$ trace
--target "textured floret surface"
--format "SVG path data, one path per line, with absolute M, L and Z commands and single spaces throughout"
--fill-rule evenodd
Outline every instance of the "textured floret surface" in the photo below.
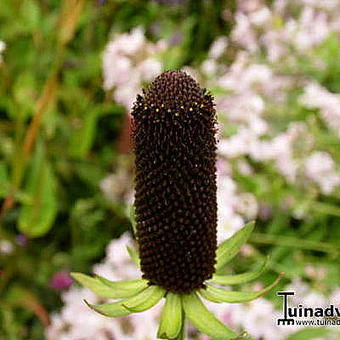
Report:
M 193 78 L 181 71 L 167 71 L 158 76 L 142 94 L 138 96 L 132 111 L 133 123 L 133 136 L 135 156 L 135 200 L 138 241 L 143 278 L 170 291 L 181 293 L 189 293 L 204 286 L 204 281 L 212 277 L 214 270 L 216 247 L 216 232 L 217 214 L 216 191 L 216 115 L 212 96 L 201 88 Z

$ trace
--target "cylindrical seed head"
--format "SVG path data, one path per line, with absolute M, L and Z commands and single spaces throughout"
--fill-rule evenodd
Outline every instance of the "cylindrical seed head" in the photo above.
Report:
M 196 81 L 184 72 L 178 71 L 166 71 L 156 78 L 142 96 L 138 96 L 132 111 L 136 177 L 135 182 L 135 201 L 137 228 L 137 234 L 143 278 L 170 291 L 182 293 L 189 293 L 204 286 L 204 281 L 212 277 L 214 270 L 216 247 L 217 206 L 216 199 L 216 114 L 212 97 L 205 90 L 200 88 Z

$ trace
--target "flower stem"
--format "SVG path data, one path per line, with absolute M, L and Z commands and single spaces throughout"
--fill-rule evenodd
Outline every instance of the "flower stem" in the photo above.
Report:
M 250 239 L 253 243 L 268 244 L 283 246 L 302 249 L 307 250 L 311 250 L 324 252 L 334 254 L 338 254 L 339 248 L 334 245 L 327 243 L 309 240 L 305 240 L 287 236 L 279 235 L 271 235 L 260 233 L 253 233 Z
M 311 210 L 313 210 L 319 213 L 340 217 L 340 208 L 335 205 L 323 202 L 314 202 L 310 203 L 310 205 Z

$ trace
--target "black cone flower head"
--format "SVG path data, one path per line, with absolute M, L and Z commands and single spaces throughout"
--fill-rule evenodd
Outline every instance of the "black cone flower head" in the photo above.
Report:
M 217 206 L 216 199 L 216 114 L 212 97 L 205 90 L 200 88 L 196 81 L 184 72 L 178 71 L 166 71 L 156 78 L 142 96 L 138 96 L 132 111 L 133 121 L 133 136 L 135 153 L 136 181 L 135 205 L 136 209 L 137 235 L 143 278 L 154 284 L 173 292 L 188 293 L 204 287 L 204 281 L 211 278 L 214 272 L 216 245 Z
M 156 338 L 184 340 L 185 336 L 185 323 L 187 319 L 201 332 L 214 339 L 239 339 L 239 335 L 219 320 L 206 308 L 201 298 L 217 303 L 238 303 L 251 301 L 264 295 L 280 281 L 282 274 L 271 284 L 259 291 L 246 292 L 226 290 L 215 286 L 238 284 L 254 280 L 264 272 L 267 260 L 254 271 L 232 275 L 221 275 L 220 271 L 236 254 L 249 237 L 254 227 L 254 223 L 250 222 L 232 236 L 221 243 L 217 249 L 216 240 L 217 207 L 216 198 L 216 142 L 215 135 L 216 115 L 212 97 L 187 74 L 179 71 L 168 71 L 157 77 L 142 96 L 138 96 L 132 111 L 136 170 L 136 182 L 135 205 L 137 228 L 136 233 L 139 251 L 129 248 L 130 255 L 136 264 L 140 263 L 143 275 L 143 279 L 115 282 L 99 276 L 92 277 L 81 273 L 72 273 L 73 277 L 84 286 L 101 297 L 118 301 L 99 304 L 93 304 L 86 302 L 89 307 L 99 313 L 110 317 L 120 317 L 145 311 L 156 305 L 164 297 L 165 301 Z

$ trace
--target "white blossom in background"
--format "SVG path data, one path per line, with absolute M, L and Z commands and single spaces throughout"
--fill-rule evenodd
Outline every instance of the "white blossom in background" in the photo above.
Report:
M 293 48 L 295 53 L 306 53 L 312 48 L 323 42 L 328 36 L 331 31 L 339 32 L 340 28 L 340 20 L 338 14 L 340 7 L 339 0 L 331 1 L 280 0 L 274 1 L 271 7 L 266 6 L 265 2 L 256 0 L 250 2 L 243 0 L 239 0 L 236 15 L 236 26 L 231 35 L 234 42 L 238 44 L 251 53 L 255 53 L 264 48 L 270 61 L 277 61 L 280 59 L 290 57 Z
M 6 255 L 10 255 L 13 251 L 14 249 L 14 245 L 8 240 L 0 240 L 0 254 Z
M 101 180 L 100 184 L 100 188 L 108 201 L 115 202 L 121 202 L 126 203 L 130 199 L 132 189 L 131 174 L 129 174 L 125 168 L 119 166 L 115 171 L 107 176 Z
M 209 77 L 215 76 L 217 71 L 217 66 L 218 68 L 217 62 L 213 59 L 206 59 L 202 64 L 201 66 L 203 74 Z
M 229 177 L 220 175 L 222 176 L 218 176 L 217 185 L 217 200 L 219 209 L 218 210 L 218 223 L 217 236 L 218 242 L 221 242 L 233 234 L 240 229 L 241 229 L 244 224 L 244 220 L 240 214 L 239 207 L 237 203 L 241 200 L 238 195 L 236 183 Z
M 213 59 L 217 59 L 225 52 L 228 45 L 228 41 L 227 37 L 223 36 L 221 36 L 214 41 L 209 51 L 209 57 Z
M 104 81 L 103 86 L 106 91 L 113 91 L 113 97 L 116 102 L 122 105 L 129 111 L 135 99 L 143 84 L 150 81 L 161 72 L 163 67 L 158 55 L 168 47 L 166 41 L 159 41 L 155 43 L 150 42 L 145 38 L 144 31 L 141 27 L 137 27 L 129 33 L 115 34 L 106 47 L 103 56 L 103 75 Z
M 334 189 L 336 187 L 340 185 L 340 172 L 336 171 L 335 162 L 329 154 L 325 152 L 313 152 L 306 160 L 305 165 L 305 173 L 308 178 L 320 187 L 322 193 L 326 194 L 330 194 Z
M 237 127 L 237 133 L 228 138 L 221 138 L 218 147 L 220 156 L 230 159 L 248 155 L 256 161 L 273 161 L 279 171 L 290 183 L 294 183 L 299 169 L 300 155 L 294 155 L 294 148 L 296 144 L 301 144 L 301 138 L 304 137 L 304 145 L 308 141 L 312 144 L 312 136 L 308 133 L 306 125 L 301 122 L 292 122 L 285 131 L 272 138 L 268 138 L 268 133 L 272 134 L 267 121 L 264 117 L 267 104 L 281 105 L 284 98 L 285 88 L 290 84 L 291 80 L 280 75 L 276 75 L 267 65 L 255 64 L 251 65 L 249 55 L 241 52 L 229 69 L 218 80 L 220 85 L 230 92 L 216 97 L 217 107 L 221 120 L 226 120 L 225 125 L 232 124 Z M 264 141 L 262 137 L 267 137 Z
M 5 42 L 4 42 L 0 40 L 0 64 L 2 63 L 3 59 L 2 54 L 6 47 L 6 46 Z
M 278 318 L 280 314 L 274 307 L 272 303 L 262 297 L 256 301 L 245 304 L 238 304 L 231 314 L 233 322 L 237 324 L 241 328 L 247 331 L 250 335 L 256 339 L 273 340 L 273 336 L 275 333 L 275 340 L 280 340 L 286 337 L 287 333 L 284 329 L 280 330 L 276 323 L 276 318 Z
M 200 83 L 201 78 L 201 74 L 195 69 L 192 67 L 188 66 L 184 66 L 181 70 L 181 71 L 185 72 L 190 75 L 193 79 Z
M 323 1 L 317 0 L 301 0 L 303 4 L 311 6 L 315 8 L 318 8 L 330 11 L 337 10 L 335 9 L 339 8 L 339 1 L 337 0 L 321 0 Z
M 237 12 L 235 16 L 236 26 L 232 33 L 232 38 L 249 51 L 254 52 L 258 50 L 259 46 L 258 46 L 255 32 L 252 29 L 251 24 L 248 17 L 243 13 L 239 11 L 240 12 Z
M 304 93 L 300 97 L 300 102 L 306 107 L 312 109 L 319 109 L 322 117 L 328 127 L 336 133 L 340 138 L 340 94 L 335 94 L 330 92 L 319 84 L 315 82 L 311 82 L 306 85 L 304 89 Z
M 290 57 L 293 48 L 295 53 L 307 53 L 309 49 L 322 43 L 328 36 L 332 30 L 338 31 L 340 27 L 337 12 L 340 8 L 340 2 L 329 4 L 325 6 L 319 5 L 325 1 L 283 0 L 278 0 L 274 2 L 271 8 L 265 6 L 264 2 L 258 1 L 254 1 L 253 7 L 241 5 L 245 1 L 239 0 L 238 16 L 243 18 L 236 22 L 236 31 L 241 33 L 233 35 L 234 40 L 246 49 L 252 52 L 256 52 L 261 48 L 265 48 L 270 61 L 276 61 L 280 59 Z
M 236 55 L 234 62 L 228 68 L 223 61 L 223 53 L 213 53 L 221 38 L 217 38 L 209 53 L 209 58 L 202 64 L 201 71 L 206 79 L 207 87 L 212 88 L 218 84 L 226 93 L 216 95 L 217 110 L 221 121 L 222 133 L 218 147 L 219 155 L 226 160 L 234 161 L 245 156 L 259 162 L 272 162 L 289 184 L 305 184 L 306 181 L 311 180 L 318 185 L 323 193 L 329 194 L 339 186 L 337 172 L 328 170 L 328 179 L 316 179 L 304 164 L 312 157 L 314 144 L 313 136 L 305 122 L 290 122 L 285 131 L 275 131 L 270 120 L 270 114 L 273 109 L 282 110 L 289 91 L 306 80 L 299 80 L 299 75 L 283 75 L 279 72 L 282 67 L 282 62 L 294 63 L 294 58 L 301 53 L 305 53 L 325 40 L 331 33 L 337 31 L 335 23 L 339 21 L 339 16 L 335 15 L 333 5 L 340 10 L 340 2 L 336 5 L 330 1 L 327 6 L 319 6 L 315 2 L 284 0 L 275 1 L 271 7 L 267 7 L 263 1 L 239 0 L 235 27 L 231 35 L 231 43 L 241 46 Z M 317 83 L 309 81 L 299 101 L 306 107 L 319 109 L 321 116 L 329 128 L 340 135 L 340 98 L 338 94 L 331 93 Z M 224 126 L 236 127 L 236 132 L 229 137 L 223 136 Z M 267 53 L 268 62 L 259 57 L 259 52 L 264 49 Z M 292 54 L 292 46 L 295 50 Z M 283 56 L 285 61 L 280 60 Z
M 228 38 L 223 36 L 221 36 L 214 41 L 209 51 L 209 59 L 207 59 L 202 63 L 201 67 L 203 74 L 204 74 L 209 77 L 215 76 L 217 71 L 218 71 L 217 59 L 225 52 L 228 45 Z

